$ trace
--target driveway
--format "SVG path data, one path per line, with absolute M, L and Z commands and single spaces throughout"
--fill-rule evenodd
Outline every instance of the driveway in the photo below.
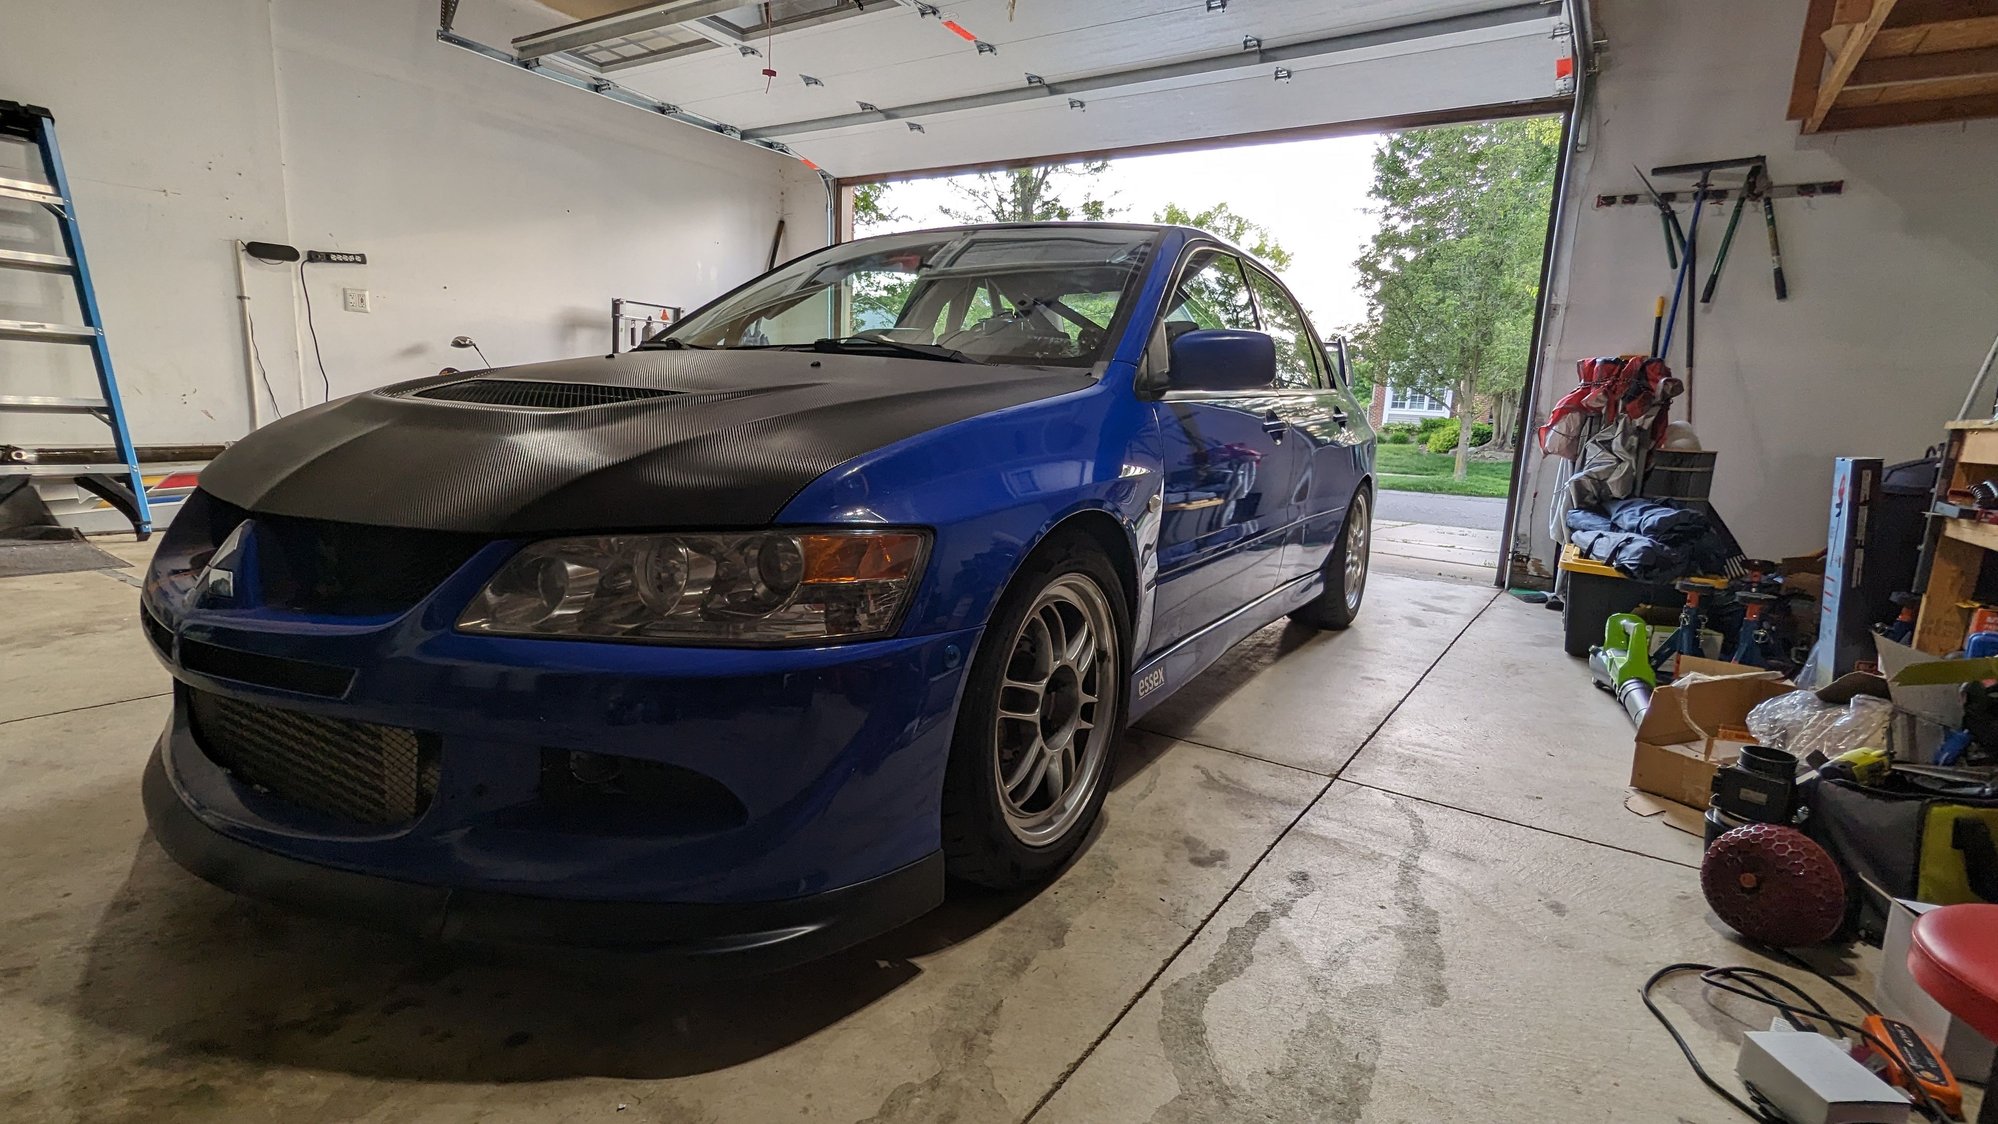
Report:
M 1376 518 L 1381 521 L 1404 522 L 1492 531 L 1502 530 L 1506 502 L 1505 498 L 1457 496 L 1388 490 L 1382 490 L 1377 495 Z

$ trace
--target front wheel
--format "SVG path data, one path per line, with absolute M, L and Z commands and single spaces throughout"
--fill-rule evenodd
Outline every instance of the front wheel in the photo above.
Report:
M 1111 757 L 1123 720 L 1124 648 L 1128 627 L 1116 576 L 1100 553 L 1079 541 L 1054 545 L 1021 570 L 990 622 L 970 667 L 946 775 L 942 826 L 947 867 L 953 877 L 994 888 L 1014 888 L 1045 878 L 1076 852 L 1098 814 L 1108 787 Z
M 1339 539 L 1327 559 L 1323 569 L 1324 589 L 1319 596 L 1291 613 L 1291 618 L 1311 627 L 1326 630 L 1344 630 L 1355 620 L 1362 604 L 1370 559 L 1371 525 L 1370 496 L 1366 490 L 1356 493 L 1349 506 Z

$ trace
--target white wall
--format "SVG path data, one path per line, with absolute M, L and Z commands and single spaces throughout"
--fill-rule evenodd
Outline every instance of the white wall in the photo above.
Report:
M 1713 304 L 1700 309 L 1693 422 L 1707 448 L 1719 450 L 1714 500 L 1750 555 L 1781 556 L 1824 548 L 1832 457 L 1847 455 L 1911 459 L 1942 437 L 1998 324 L 1998 120 L 1804 136 L 1784 117 L 1806 0 L 1680 0 L 1671 4 L 1598 0 L 1599 32 L 1610 40 L 1572 189 L 1568 251 L 1552 294 L 1557 313 L 1544 356 L 1539 415 L 1574 383 L 1578 358 L 1645 349 L 1654 299 L 1671 286 L 1656 212 L 1644 207 L 1593 208 L 1596 194 L 1636 191 L 1638 167 L 1765 153 L 1778 183 L 1844 179 L 1841 197 L 1776 202 L 1790 299 L 1775 301 L 1760 217 L 1745 216 Z M 1554 555 L 1544 524 L 1556 473 L 1537 458 L 1531 472 L 1532 504 L 1514 544 L 1545 566 Z M 1727 215 L 1709 210 L 1700 237 L 1703 263 L 1711 260 Z
M 285 240 L 286 225 L 269 20 L 264 0 L 180 0 L 171 4 L 135 4 L 118 0 L 0 1 L 0 97 L 52 108 L 121 385 L 141 443 L 222 441 L 242 435 L 248 421 L 248 399 L 231 243 L 234 238 Z M 0 393 L 94 394 L 94 375 L 84 348 L 0 340 Z M 71 285 L 60 275 L 0 271 L 0 318 L 77 323 Z M 88 418 L 0 413 L 0 443 L 108 445 L 108 430 Z M 55 251 L 51 216 L 32 204 L 0 199 L 0 246 Z M 259 322 L 265 358 L 281 381 L 295 382 L 295 347 L 288 308 L 276 307 Z
M 170 5 L 68 0 L 57 6 L 0 0 L 0 96 L 54 108 L 135 436 L 142 444 L 233 440 L 249 428 L 249 385 L 237 308 L 234 239 L 368 253 L 369 265 L 307 267 L 319 341 L 334 396 L 477 361 L 444 345 L 454 334 L 472 334 L 499 364 L 605 351 L 611 297 L 696 305 L 762 270 L 776 220 L 787 217 L 786 257 L 823 242 L 825 195 L 817 177 L 799 163 L 577 91 L 435 41 L 436 4 L 396 0 L 186 0 Z M 325 397 L 297 290 L 297 267 L 247 265 L 260 349 L 284 411 Z M 517 0 L 465 0 L 458 29 L 495 44 L 562 18 Z M 0 282 L 0 318 L 64 320 L 60 277 L 12 275 Z M 0 417 L 0 443 L 101 442 L 104 429 L 73 419 Z M 43 347 L 0 343 L 0 378 L 58 382 Z M 24 213 L 0 202 L 0 246 L 22 237 Z M 370 289 L 373 313 L 341 311 L 343 287 Z M 81 352 L 69 356 L 72 394 L 90 379 Z

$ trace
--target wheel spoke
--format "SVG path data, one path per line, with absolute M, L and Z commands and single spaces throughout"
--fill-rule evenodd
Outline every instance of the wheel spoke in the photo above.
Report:
M 1003 779 L 1003 786 L 1009 798 L 1016 804 L 1022 801 L 1034 791 L 1047 771 L 1051 757 L 1047 743 L 1037 734 L 1022 754 L 1020 762 L 1012 773 Z
M 1044 754 L 1045 766 L 1045 778 L 1051 801 L 1058 801 L 1066 788 L 1068 775 L 1072 762 L 1072 753 L 1073 739 L 1071 738 L 1058 750 L 1048 746 Z
M 1042 611 L 1041 617 L 1048 641 L 1047 658 L 1051 668 L 1065 659 L 1068 643 L 1067 623 L 1063 620 L 1059 607 L 1055 605 L 1051 605 Z
M 1078 675 L 1086 672 L 1095 655 L 1096 646 L 1093 632 L 1086 621 L 1079 624 L 1063 653 L 1065 661 L 1076 669 Z
M 1033 683 L 1007 678 L 1002 681 L 999 697 L 998 713 L 1000 718 L 1038 723 L 1047 681 Z

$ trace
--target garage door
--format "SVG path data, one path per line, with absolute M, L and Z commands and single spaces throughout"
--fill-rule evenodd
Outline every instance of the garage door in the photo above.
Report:
M 1081 3 L 1072 0 L 872 0 L 784 0 L 746 5 L 718 0 L 681 0 L 607 12 L 605 0 L 552 0 L 553 7 L 580 20 L 515 39 L 517 57 L 601 77 L 754 141 L 783 146 L 837 177 L 852 177 L 1009 162 L 1356 122 L 1418 119 L 1533 104 L 1569 93 L 1573 52 L 1565 3 L 1476 0 L 1133 0 Z

